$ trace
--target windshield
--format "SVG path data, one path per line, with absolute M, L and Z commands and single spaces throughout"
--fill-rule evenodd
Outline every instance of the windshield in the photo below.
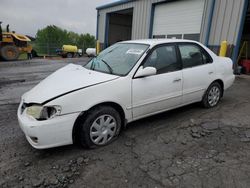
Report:
M 149 45 L 141 44 L 121 43 L 117 43 L 106 49 L 100 53 L 97 57 L 92 59 L 86 66 L 85 64 L 85 68 L 93 70 L 111 74 L 118 75 L 122 76 L 127 75 L 147 49 L 148 49 Z

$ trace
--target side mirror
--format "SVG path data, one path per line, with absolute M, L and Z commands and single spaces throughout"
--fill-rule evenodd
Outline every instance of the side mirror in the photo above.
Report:
M 155 69 L 157 68 L 151 67 L 145 67 L 144 69 L 142 65 L 138 70 L 136 74 L 135 73 L 135 78 L 147 77 L 148 76 L 156 75 L 157 70 Z

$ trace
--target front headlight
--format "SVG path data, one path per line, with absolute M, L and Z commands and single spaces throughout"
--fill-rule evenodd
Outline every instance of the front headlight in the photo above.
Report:
M 31 116 L 38 120 L 45 120 L 53 118 L 56 116 L 60 115 L 61 111 L 61 107 L 59 106 L 46 106 L 32 105 L 34 106 L 27 107 L 26 113 Z

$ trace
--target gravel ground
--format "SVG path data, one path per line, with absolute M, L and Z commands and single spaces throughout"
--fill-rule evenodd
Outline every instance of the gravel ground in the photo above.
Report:
M 246 76 L 237 77 L 235 84 L 226 93 L 219 106 L 213 109 L 203 109 L 198 103 L 164 113 L 129 124 L 127 128 L 116 141 L 105 147 L 92 150 L 85 150 L 78 146 L 68 146 L 45 150 L 35 150 L 29 145 L 17 123 L 16 112 L 21 95 L 54 71 L 65 65 L 69 62 L 83 64 L 89 59 L 83 58 L 67 60 L 40 60 L 9 62 L 0 62 L 0 187 L 124 187 L 151 187 L 155 188 L 166 187 L 205 187 L 246 188 L 250 187 L 250 112 L 250 78 Z

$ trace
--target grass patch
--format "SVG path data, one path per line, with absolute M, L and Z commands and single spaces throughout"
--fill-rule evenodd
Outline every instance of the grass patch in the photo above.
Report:
M 18 59 L 21 60 L 26 60 L 27 58 L 27 53 L 23 53 L 21 54 L 20 54 Z

